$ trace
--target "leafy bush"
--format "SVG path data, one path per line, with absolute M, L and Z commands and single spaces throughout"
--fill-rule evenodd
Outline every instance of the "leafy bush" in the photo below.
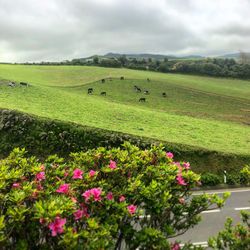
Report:
M 191 189 L 200 184 L 200 176 L 190 170 L 189 164 L 182 162 L 173 162 L 173 154 L 165 152 L 161 146 L 154 146 L 147 150 L 142 150 L 126 142 L 122 149 L 118 148 L 107 149 L 103 147 L 82 152 L 71 154 L 71 160 L 67 161 L 54 155 L 49 157 L 42 163 L 35 157 L 26 158 L 24 149 L 15 149 L 7 158 L 0 161 L 0 249 L 120 249 L 123 243 L 130 249 L 179 249 L 178 242 L 171 246 L 167 238 L 183 233 L 189 228 L 197 224 L 200 220 L 200 212 L 207 209 L 212 205 L 222 206 L 227 195 L 221 198 L 216 195 L 203 194 L 196 196 L 191 196 Z
M 250 183 L 250 166 L 245 166 L 240 172 L 240 182 L 241 184 L 245 184 L 249 185 Z
M 228 249 L 233 250 L 243 250 L 250 249 L 250 229 L 249 231 L 250 223 L 250 213 L 246 211 L 242 211 L 241 214 L 242 219 L 243 223 L 242 224 L 238 223 L 236 226 L 233 226 L 233 222 L 231 218 L 228 218 L 226 223 L 225 224 L 225 229 L 219 233 L 217 237 L 213 237 L 209 239 L 209 246 L 213 248 L 214 249 L 224 250 Z
M 202 185 L 207 186 L 214 186 L 222 183 L 222 178 L 215 174 L 211 173 L 205 173 L 201 175 L 201 179 Z

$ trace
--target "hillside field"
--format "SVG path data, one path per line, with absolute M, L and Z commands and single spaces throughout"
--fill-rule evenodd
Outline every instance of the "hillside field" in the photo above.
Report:
M 0 108 L 14 109 L 44 117 L 74 122 L 80 124 L 164 140 L 173 143 L 178 143 L 226 153 L 250 155 L 250 81 L 213 78 L 196 76 L 160 73 L 122 69 L 76 66 L 36 66 L 14 65 L 0 65 Z M 12 88 L 6 85 L 9 80 L 30 82 L 30 87 L 22 87 L 18 85 Z M 148 90 L 150 94 L 137 93 L 134 89 L 135 84 L 143 90 Z M 93 95 L 88 95 L 86 90 L 90 87 L 94 89 Z M 147 101 L 142 103 L 138 101 L 140 97 L 145 97 Z M 101 91 L 106 91 L 106 96 L 99 95 Z M 167 98 L 162 98 L 162 92 L 166 92 Z M 101 78 L 106 78 L 105 83 L 101 83 Z M 120 76 L 124 76 L 126 80 L 120 80 Z

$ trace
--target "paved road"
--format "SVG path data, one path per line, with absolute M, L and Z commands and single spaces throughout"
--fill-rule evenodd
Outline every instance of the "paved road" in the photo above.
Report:
M 250 211 L 250 187 L 245 189 L 220 190 L 212 191 L 208 191 L 205 193 L 218 193 L 218 195 L 222 195 L 225 192 L 231 192 L 231 196 L 227 200 L 225 206 L 221 210 L 219 209 L 212 211 L 204 211 L 202 214 L 202 221 L 198 225 L 191 229 L 189 229 L 185 234 L 173 239 L 176 240 L 181 240 L 182 243 L 190 242 L 201 245 L 206 246 L 208 238 L 215 235 L 224 228 L 224 224 L 227 217 L 233 218 L 234 223 L 240 222 L 240 210 L 246 210 Z M 202 192 L 197 192 L 194 194 L 198 194 Z

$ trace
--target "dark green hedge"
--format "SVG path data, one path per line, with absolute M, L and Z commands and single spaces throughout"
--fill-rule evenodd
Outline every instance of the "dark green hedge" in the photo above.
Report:
M 77 124 L 55 120 L 46 119 L 12 110 L 6 110 L 0 109 L 0 153 L 1 157 L 8 155 L 11 150 L 16 147 L 25 147 L 29 153 L 43 158 L 49 155 L 56 153 L 61 156 L 67 157 L 70 152 L 75 152 L 100 146 L 111 147 L 116 147 L 127 141 L 142 148 L 146 148 L 153 144 L 163 143 L 167 150 L 174 152 L 176 160 L 181 160 L 190 161 L 195 170 L 201 172 L 222 172 L 225 168 L 229 171 L 239 169 L 244 165 L 250 163 L 250 155 L 242 155 L 224 154 L 220 152 L 210 151 L 200 148 L 154 140 L 148 138 L 91 127 L 83 126 Z

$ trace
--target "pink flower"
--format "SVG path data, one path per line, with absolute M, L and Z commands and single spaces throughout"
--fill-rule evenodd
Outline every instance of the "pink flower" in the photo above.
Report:
M 125 201 L 125 196 L 120 196 L 119 199 L 120 203 L 121 202 Z
M 39 181 L 45 180 L 45 172 L 40 172 L 36 174 L 36 179 Z
M 179 244 L 180 243 L 175 242 L 175 243 L 171 245 L 171 250 L 180 250 L 181 248 Z
M 43 226 L 46 222 L 46 220 L 44 218 L 40 218 L 39 221 Z
M 181 167 L 180 162 L 173 162 L 172 164 L 178 167 Z
M 92 194 L 91 191 L 91 190 L 89 190 L 85 191 L 82 195 L 85 199 L 85 203 L 86 201 L 87 203 L 90 198 Z
M 64 184 L 60 185 L 60 186 L 56 191 L 56 192 L 61 193 L 67 194 L 69 191 L 70 184 Z
M 116 169 L 117 167 L 116 162 L 111 160 L 110 159 L 110 164 L 109 165 L 110 169 Z
M 73 172 L 73 177 L 71 178 L 76 179 L 82 179 L 82 177 L 83 171 L 79 169 L 75 169 Z
M 14 188 L 20 188 L 20 183 L 13 183 L 12 186 Z
M 113 195 L 112 192 L 109 192 L 106 197 L 108 200 L 112 200 L 113 199 Z
M 92 192 L 93 197 L 95 201 L 100 201 L 101 200 L 101 196 L 102 190 L 99 188 L 93 188 L 91 192 Z
M 96 171 L 92 170 L 90 170 L 89 175 L 90 177 L 94 177 L 96 175 Z
M 77 211 L 73 213 L 75 221 L 76 220 L 78 220 L 82 218 L 84 214 L 84 211 L 82 210 L 77 210 Z
M 179 198 L 179 202 L 182 204 L 185 204 L 185 199 L 183 198 Z
M 49 228 L 51 231 L 52 236 L 56 236 L 58 234 L 62 234 L 64 230 L 63 227 L 66 223 L 66 218 L 61 218 L 57 216 L 54 221 L 55 222 L 51 222 L 49 225 Z
M 187 184 L 181 175 L 179 175 L 181 174 L 177 175 L 176 179 L 179 185 L 184 185 L 182 186 L 186 185 L 187 185 Z
M 90 216 L 90 214 L 88 214 L 88 208 L 87 207 L 83 207 L 83 211 L 82 209 L 83 213 L 83 215 L 87 218 L 91 217 Z
M 43 187 L 40 183 L 36 186 L 37 190 L 41 191 L 42 189 L 43 191 Z
M 184 162 L 183 165 L 184 168 L 188 170 L 189 168 L 190 170 L 190 163 L 188 162 Z
M 71 197 L 72 202 L 77 203 L 77 199 L 75 197 Z
M 127 206 L 128 211 L 131 215 L 135 213 L 136 212 L 137 206 L 133 205 L 128 205 L 130 206 Z
M 64 177 L 66 177 L 70 174 L 68 173 L 70 172 L 66 171 L 65 170 Z
M 83 193 L 82 195 L 85 199 L 85 202 L 89 202 L 88 201 L 92 196 L 94 199 L 94 201 L 99 201 L 101 200 L 101 196 L 102 190 L 99 188 L 95 188 L 88 190 Z
M 167 158 L 172 159 L 174 156 L 172 152 L 167 152 L 166 154 Z

